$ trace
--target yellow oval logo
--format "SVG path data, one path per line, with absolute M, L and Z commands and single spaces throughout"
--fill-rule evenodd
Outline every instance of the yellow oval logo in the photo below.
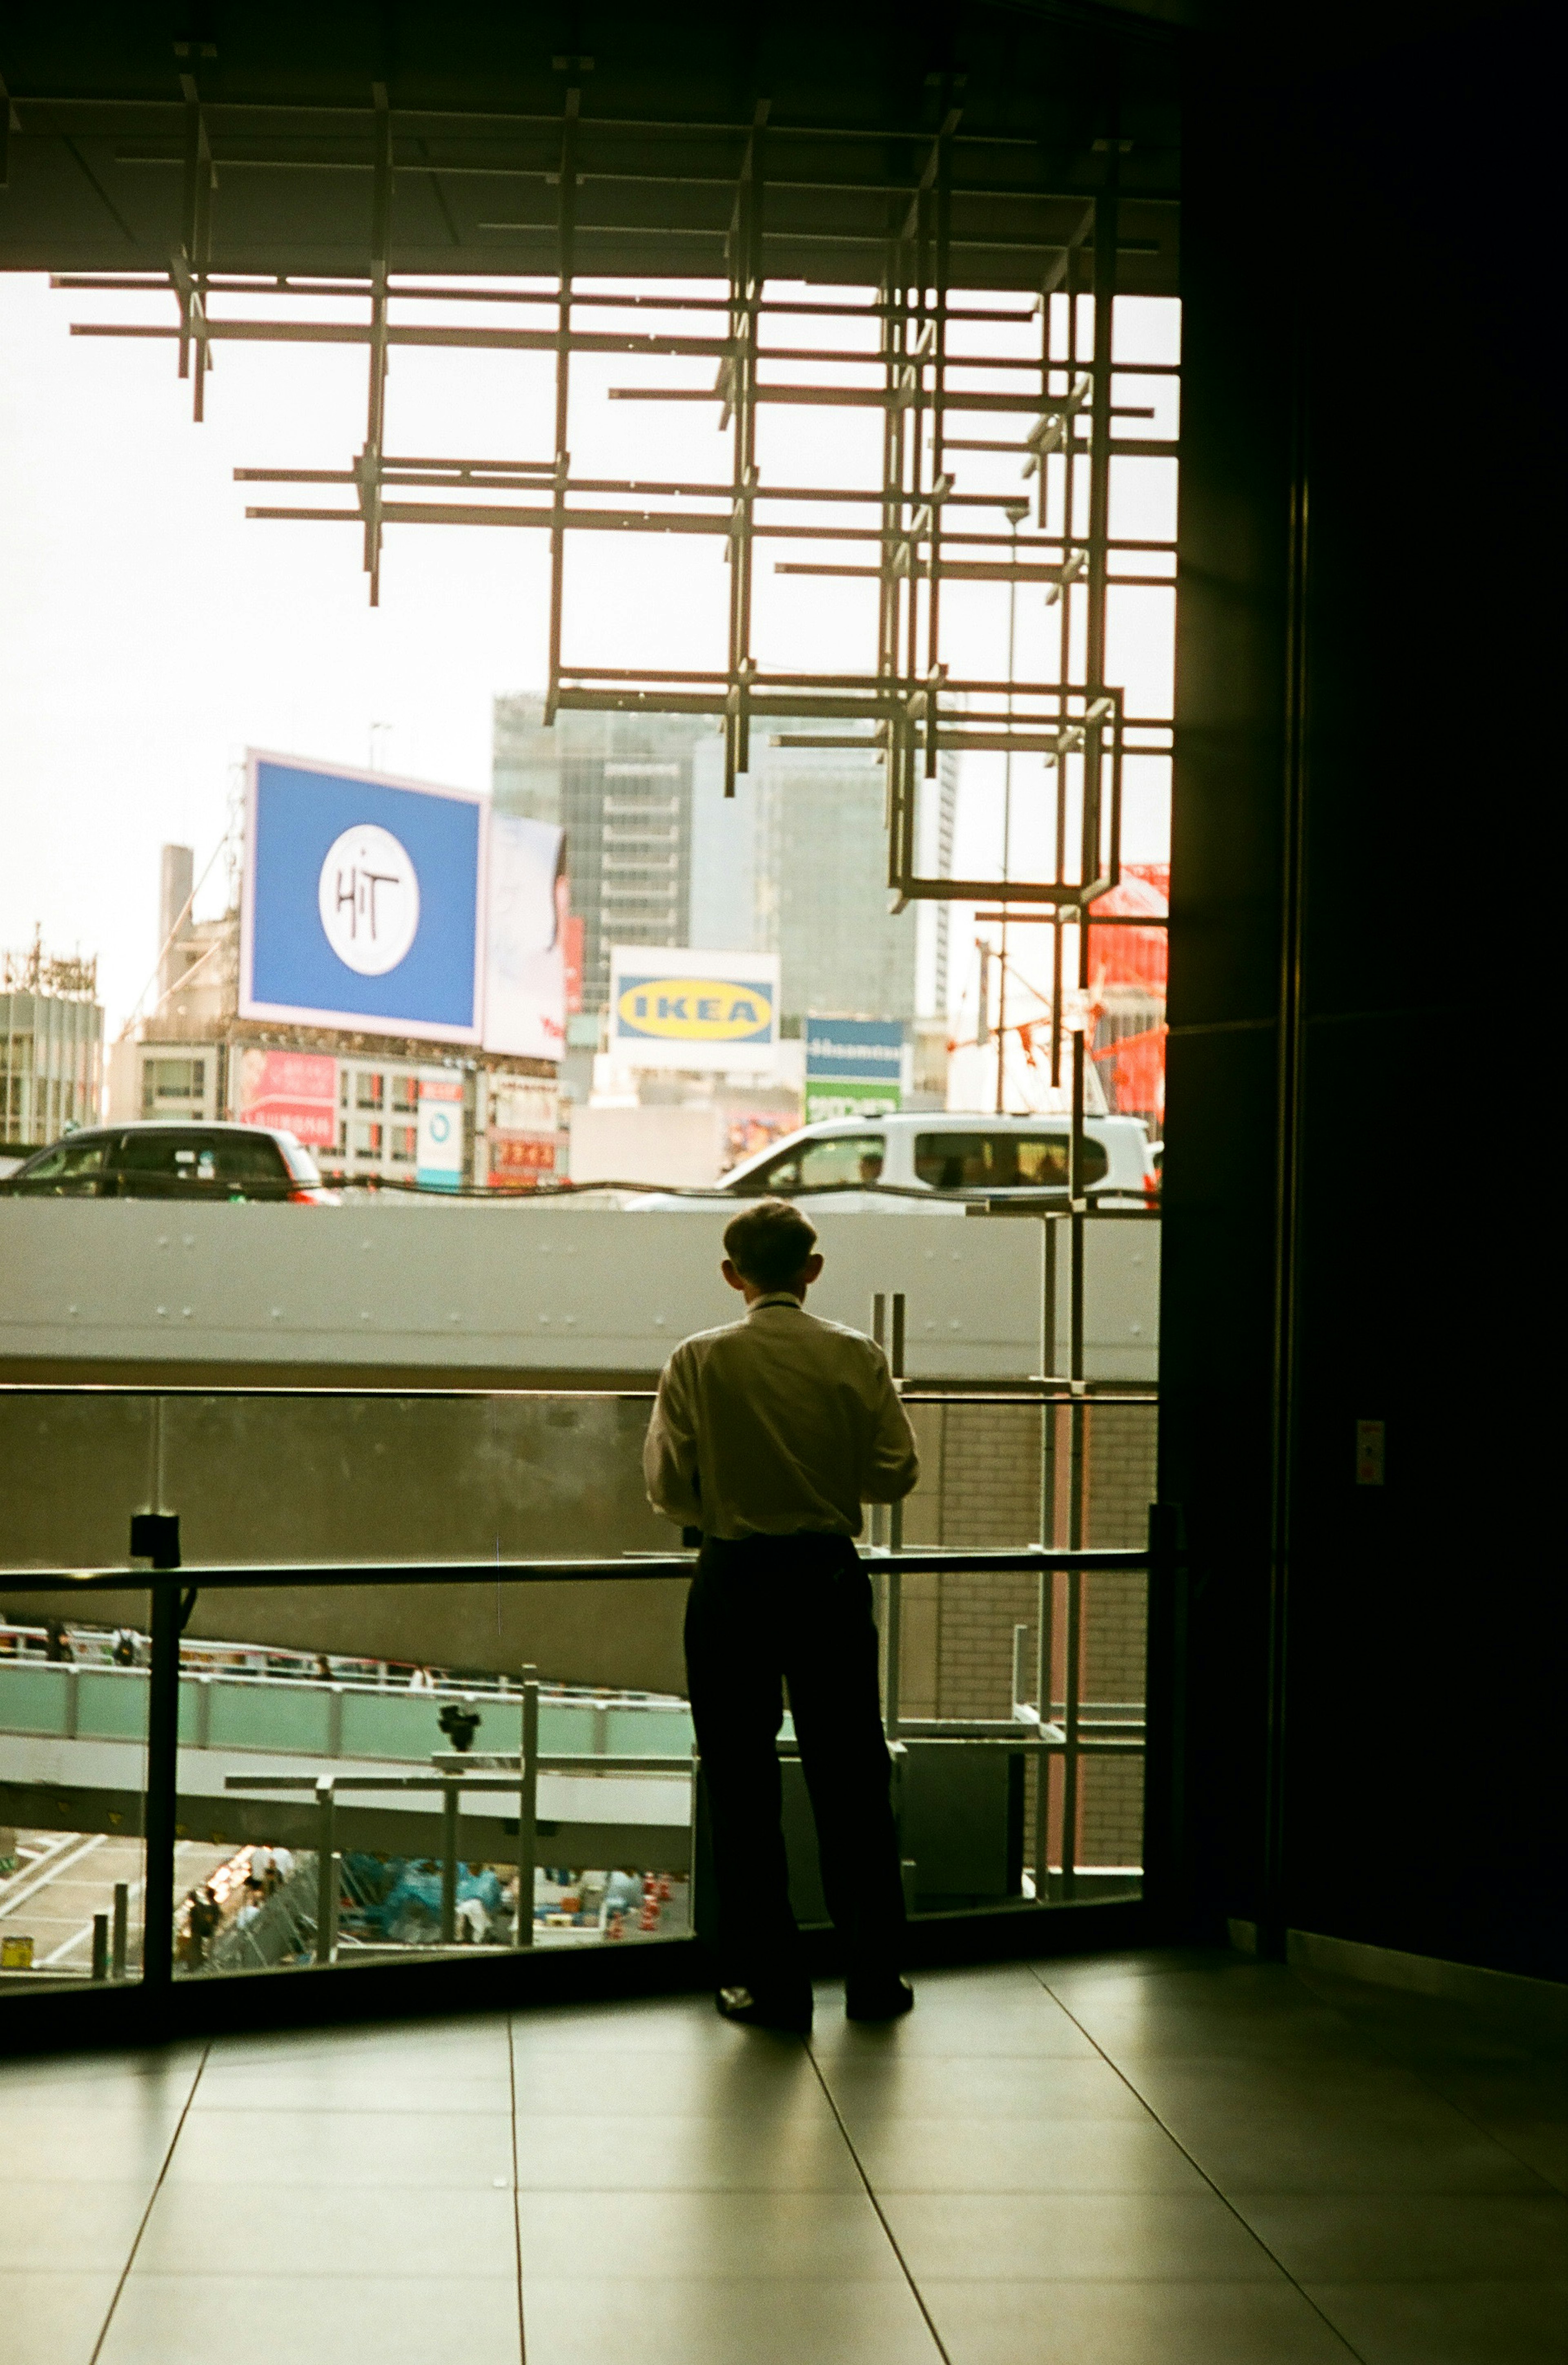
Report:
M 773 1018 L 772 998 L 767 987 L 716 979 L 675 977 L 629 981 L 624 983 L 617 1003 L 618 1032 L 623 1037 L 711 1041 L 742 1041 L 769 1035 Z

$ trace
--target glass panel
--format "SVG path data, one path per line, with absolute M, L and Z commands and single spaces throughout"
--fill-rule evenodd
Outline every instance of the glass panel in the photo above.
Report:
M 143 1592 L 74 1599 L 56 1594 L 0 1606 L 0 1996 L 7 2005 L 34 1993 L 114 1984 L 140 1977 L 143 1866 L 142 1836 L 146 1761 L 148 1601 Z
M 1070 1786 L 1060 1749 L 1052 1754 L 1045 1866 L 1036 1859 L 1037 1776 L 1022 1774 L 1021 1891 L 1031 1896 L 1043 1871 L 1042 1896 L 1067 1902 L 1136 1893 L 1141 1879 L 1147 1579 L 1145 1573 L 1055 1574 L 1045 1589 L 1036 1576 L 980 1570 L 902 1578 L 901 1712 L 912 1720 L 1005 1721 L 1037 1704 L 1040 1622 L 1045 1616 L 1050 1655 L 1048 1718 L 1060 1729 L 1067 1716 L 1070 1636 L 1075 1636 L 1075 1770 Z M 1043 1478 L 1051 1494 L 1046 1533 L 1055 1544 L 1143 1548 L 1156 1485 L 1157 1405 L 1101 1398 L 1072 1407 L 974 1400 L 912 1405 L 922 1460 L 922 1482 L 904 1509 L 906 1545 L 1015 1546 L 1039 1540 Z M 1080 1419 L 1081 1510 L 1076 1539 L 1070 1518 L 1073 1418 Z M 997 1799 L 987 1811 L 1018 1818 L 1021 1801 Z M 1062 1836 L 1070 1803 L 1073 1843 L 1064 1866 Z
M 228 1621 L 228 1639 L 186 1642 L 182 1653 L 175 1918 L 176 1978 L 288 1967 L 322 1967 L 448 1950 L 633 1942 L 687 1933 L 691 1821 L 690 1719 L 678 1692 L 611 1692 L 554 1674 L 592 1646 L 601 1605 L 587 1587 L 485 1584 L 438 1589 L 342 1586 L 213 1596 L 207 1606 Z M 535 1843 L 531 1862 L 521 1855 L 518 1763 L 522 1729 L 521 1665 L 541 1666 Z M 648 1584 L 622 1611 L 640 1612 L 647 1665 L 678 1669 L 681 1585 Z M 606 1754 L 653 1759 L 648 1775 L 594 1771 Z M 261 1604 L 272 1608 L 264 1638 L 253 1624 Z M 284 1625 L 297 1637 L 292 1649 L 277 1640 Z

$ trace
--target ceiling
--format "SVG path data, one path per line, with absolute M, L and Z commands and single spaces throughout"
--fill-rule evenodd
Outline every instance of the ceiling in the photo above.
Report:
M 1120 185 L 1118 285 L 1126 292 L 1175 293 L 1179 34 L 1131 12 L 1081 6 L 880 5 L 633 7 L 620 0 L 556 8 L 389 5 L 128 5 L 68 9 L 25 0 L 6 10 L 0 50 L 10 126 L 0 208 L 0 269 L 162 272 L 189 234 L 196 180 L 210 203 L 210 268 L 233 273 L 364 274 L 375 248 L 376 141 L 388 138 L 394 170 L 385 252 L 392 272 L 533 274 L 557 269 L 561 164 L 571 115 L 577 275 L 722 273 L 737 182 L 749 155 L 761 189 L 764 268 L 772 278 L 874 282 L 946 125 L 952 285 L 1039 288 L 1110 171 Z

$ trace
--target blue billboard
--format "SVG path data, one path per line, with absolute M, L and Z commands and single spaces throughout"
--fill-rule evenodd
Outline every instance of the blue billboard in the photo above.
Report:
M 250 761 L 239 1005 L 241 1016 L 459 1042 L 478 1041 L 481 1033 L 485 833 L 479 795 L 257 754 Z
M 805 1071 L 807 1078 L 873 1082 L 897 1090 L 902 1081 L 905 1037 L 904 1024 L 897 1021 L 808 1016 L 805 1023 Z

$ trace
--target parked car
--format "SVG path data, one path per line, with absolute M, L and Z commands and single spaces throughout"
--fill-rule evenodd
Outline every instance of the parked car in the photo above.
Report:
M 866 1119 L 837 1119 L 812 1124 L 738 1164 L 714 1187 L 732 1197 L 834 1191 L 834 1204 L 867 1205 L 881 1191 L 888 1207 L 919 1206 L 918 1193 L 946 1201 L 955 1194 L 1063 1203 L 1068 1190 L 1070 1125 L 1065 1117 L 909 1112 Z M 1159 1187 L 1145 1126 L 1134 1116 L 1097 1115 L 1085 1117 L 1082 1183 L 1087 1198 L 1156 1205 Z
M 312 1154 L 286 1130 L 239 1124 L 151 1120 L 120 1126 L 81 1129 L 28 1159 L 0 1183 L 0 1195 L 174 1198 L 188 1203 L 271 1199 L 294 1204 L 337 1204 L 337 1194 L 325 1187 Z

